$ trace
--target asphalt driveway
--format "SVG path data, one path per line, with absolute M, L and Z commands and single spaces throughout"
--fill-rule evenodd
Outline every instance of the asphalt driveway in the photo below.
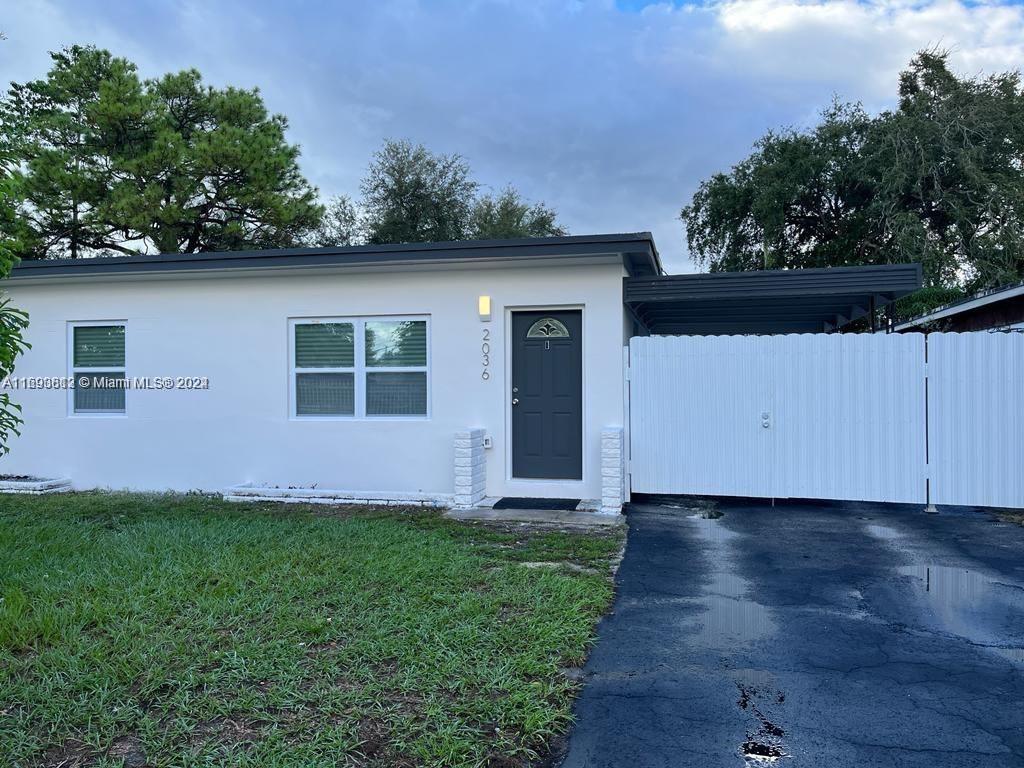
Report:
M 598 642 L 585 669 L 585 683 L 563 766 L 702 767 L 771 764 L 820 767 L 843 766 L 999 767 L 1024 765 L 1024 529 L 979 511 L 959 510 L 928 516 L 919 509 L 872 505 L 778 505 L 736 502 L 720 504 L 721 519 L 702 519 L 691 509 L 637 505 L 629 515 L 629 541 L 618 579 L 618 596 L 613 613 L 601 623 Z

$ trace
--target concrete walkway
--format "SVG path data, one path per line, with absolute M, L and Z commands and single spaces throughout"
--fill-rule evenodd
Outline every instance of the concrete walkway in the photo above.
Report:
M 474 508 L 466 510 L 450 510 L 444 514 L 450 518 L 459 520 L 497 522 L 518 522 L 545 524 L 564 527 L 603 528 L 625 525 L 625 517 L 617 514 L 606 514 L 590 511 L 545 510 L 527 509 L 523 510 L 509 509 Z
M 690 517 L 685 509 L 634 507 L 629 517 L 629 541 L 618 579 L 618 595 L 613 613 L 600 624 L 598 642 L 589 659 L 564 766 L 578 768 L 780 765 L 789 766 L 903 766 L 915 768 L 1010 768 L 1024 763 L 1024 528 L 995 521 L 989 514 L 962 510 L 929 516 L 916 509 L 873 505 L 793 506 L 734 503 L 720 506 L 725 515 L 717 521 Z

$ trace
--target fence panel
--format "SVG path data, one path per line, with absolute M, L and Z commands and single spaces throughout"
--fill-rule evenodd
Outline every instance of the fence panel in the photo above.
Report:
M 924 343 L 922 335 L 845 334 L 841 335 L 791 335 L 770 337 L 773 344 L 775 396 L 776 496 L 798 498 L 925 502 L 925 421 Z
M 924 343 L 921 335 L 808 335 L 776 336 L 638 337 L 631 340 L 630 397 L 631 483 L 635 492 L 919 502 L 925 502 L 925 436 Z
M 771 465 L 773 432 L 761 426 L 761 413 L 771 409 L 772 392 L 770 347 L 759 337 L 728 336 L 633 337 L 630 343 L 630 462 L 633 492 L 752 496 L 772 496 L 773 488 Z
M 929 458 L 928 465 L 932 503 L 940 504 L 1024 508 L 1024 333 L 974 333 L 931 333 L 927 343 Z

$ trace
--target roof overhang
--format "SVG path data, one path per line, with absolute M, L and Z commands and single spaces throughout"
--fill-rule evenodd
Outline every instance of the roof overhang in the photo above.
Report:
M 180 275 L 248 274 L 256 272 L 289 270 L 361 269 L 368 270 L 490 265 L 498 264 L 591 263 L 602 257 L 620 257 L 627 274 L 635 276 L 659 275 L 662 270 L 652 234 L 639 233 L 391 245 L 152 255 L 23 261 L 14 267 L 9 278 L 15 282 L 133 277 L 156 277 Z
M 1024 295 L 1024 283 L 1016 285 L 1006 286 L 983 293 L 974 295 L 898 324 L 893 329 L 897 331 L 908 330 L 926 325 L 937 321 L 978 310 L 995 303 L 1010 300 Z
M 624 301 L 634 315 L 651 333 L 708 335 L 825 332 L 835 331 L 920 288 L 922 284 L 921 264 L 905 264 L 834 268 L 710 273 L 626 278 L 624 282 Z

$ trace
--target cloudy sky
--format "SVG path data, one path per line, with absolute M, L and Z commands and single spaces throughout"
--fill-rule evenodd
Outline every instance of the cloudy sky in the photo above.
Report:
M 438 151 L 463 153 L 481 182 L 496 189 L 511 181 L 529 197 L 553 204 L 572 233 L 652 230 L 669 271 L 691 271 L 678 213 L 702 178 L 743 158 L 756 138 L 770 127 L 808 125 L 834 94 L 877 111 L 893 104 L 898 71 L 918 49 L 936 45 L 952 49 L 956 68 L 970 74 L 1020 68 L 1024 51 L 1024 8 L 1014 3 L 971 1 L 740 0 L 698 3 L 631 0 L 358 0 L 333 2 L 217 0 L 115 3 L 108 0 L 8 2 L 0 13 L 0 79 L 20 81 L 42 76 L 48 67 L 47 51 L 75 43 L 92 43 L 135 61 L 145 77 L 194 66 L 214 85 L 259 86 L 270 108 L 289 116 L 291 140 L 302 145 L 302 168 L 324 195 L 356 192 L 369 157 L 385 137 L 408 138 Z

